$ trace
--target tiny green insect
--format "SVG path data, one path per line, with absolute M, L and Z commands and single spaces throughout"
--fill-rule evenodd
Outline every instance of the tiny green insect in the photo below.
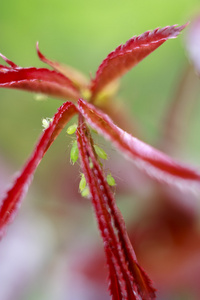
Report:
M 68 127 L 66 132 L 68 133 L 66 134 L 72 135 L 70 134 L 74 134 L 77 128 L 77 124 L 74 124 Z
M 94 148 L 97 155 L 101 158 L 105 160 L 107 160 L 108 159 L 107 154 L 103 149 L 96 145 L 94 145 Z
M 82 172 L 81 177 L 81 179 L 79 184 L 79 188 L 80 192 L 83 192 L 84 188 L 85 190 L 86 184 L 86 179 L 84 174 Z
M 90 169 L 93 169 L 94 166 L 92 161 L 90 161 L 89 164 Z
M 90 169 L 93 169 L 94 166 L 92 161 L 90 157 L 89 158 L 89 165 Z
M 82 196 L 84 197 L 88 197 L 90 194 L 89 188 L 87 185 L 85 188 L 81 193 Z
M 74 140 L 72 144 L 72 147 L 70 153 L 70 157 L 71 161 L 73 164 L 77 161 L 79 154 L 78 146 L 77 144 L 77 140 Z
M 112 176 L 111 174 L 108 174 L 106 178 L 107 182 L 110 186 L 115 186 L 116 184 L 115 180 Z

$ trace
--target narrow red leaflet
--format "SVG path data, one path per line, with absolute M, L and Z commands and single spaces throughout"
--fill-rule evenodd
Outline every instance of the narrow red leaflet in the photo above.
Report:
M 77 87 L 78 88 L 82 88 L 87 86 L 88 85 L 88 81 L 86 77 L 79 71 L 73 68 L 48 59 L 40 52 L 38 43 L 37 41 L 36 47 L 37 53 L 40 60 L 52 67 L 52 68 L 65 76 L 71 80 Z
M 76 133 L 83 171 L 90 189 L 91 197 L 95 211 L 99 227 L 104 243 L 105 252 L 109 269 L 110 289 L 111 294 L 114 300 L 137 300 L 142 299 L 146 300 L 151 299 L 155 299 L 155 291 L 151 284 L 150 280 L 138 264 L 132 247 L 127 235 L 124 221 L 117 207 L 112 193 L 104 177 L 103 173 L 95 156 L 90 135 L 88 130 L 82 119 L 82 116 L 79 116 L 79 126 Z M 90 166 L 90 162 L 92 162 L 92 167 Z
M 81 99 L 79 99 L 78 104 L 78 108 L 81 113 L 85 118 L 90 125 L 106 138 L 110 140 L 123 155 L 127 156 L 132 159 L 135 163 L 139 163 L 139 166 L 144 168 L 147 173 L 152 176 L 159 180 L 171 183 L 175 183 L 183 181 L 196 182 L 199 184 L 200 180 L 200 172 L 190 167 L 173 160 L 172 158 L 139 140 L 128 133 L 117 127 L 107 115 L 103 113 L 92 105 L 88 103 Z
M 16 214 L 20 205 L 22 199 L 25 193 L 28 188 L 32 178 L 34 172 L 48 148 L 59 133 L 61 129 L 77 111 L 76 107 L 70 102 L 66 102 L 59 108 L 48 128 L 44 131 L 33 153 L 27 162 L 19 176 L 16 179 L 11 189 L 7 193 L 3 200 L 1 201 L 0 214 L 0 238 L 2 237 L 5 229 L 6 225 L 12 221 Z
M 6 58 L 2 56 L 8 64 L 10 62 L 11 67 L 0 65 L 0 87 L 8 88 L 12 88 L 26 90 L 38 93 L 44 93 L 51 96 L 56 96 L 63 99 L 77 100 L 80 95 L 79 91 L 71 81 L 63 75 L 55 71 L 52 71 L 48 69 L 42 68 L 32 68 L 34 67 L 26 68 L 22 68 L 17 66 Z
M 135 36 L 129 40 L 123 45 L 118 46 L 115 50 L 108 55 L 106 59 L 103 60 L 96 73 L 96 76 L 91 85 L 92 97 L 94 99 L 98 92 L 102 90 L 106 85 L 116 78 L 120 77 L 132 68 L 148 55 L 155 50 L 161 45 L 168 39 L 175 38 L 185 27 L 187 24 L 179 27 L 173 26 L 169 26 L 162 28 L 158 28 L 152 31 L 148 31 L 139 36 L 135 37 Z

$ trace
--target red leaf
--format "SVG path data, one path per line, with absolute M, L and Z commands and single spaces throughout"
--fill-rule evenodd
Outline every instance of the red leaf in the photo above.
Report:
M 107 57 L 101 64 L 96 72 L 96 76 L 92 83 L 91 89 L 94 99 L 96 94 L 101 90 L 109 83 L 113 80 L 123 75 L 161 45 L 168 39 L 175 38 L 185 27 L 187 24 L 179 27 L 173 26 L 169 26 L 162 28 L 158 28 L 152 31 L 148 31 L 139 36 L 135 36 L 129 40 L 123 45 L 118 46 L 114 51 L 110 53 Z
M 108 116 L 97 109 L 93 105 L 88 103 L 81 99 L 79 99 L 78 104 L 78 108 L 81 113 L 85 118 L 89 124 L 101 134 L 105 137 L 109 139 L 116 147 L 119 150 L 125 155 L 132 159 L 135 163 L 139 163 L 139 166 L 143 167 L 147 173 L 159 180 L 172 183 L 179 183 L 179 180 L 186 180 L 200 183 L 200 172 L 182 164 L 175 161 L 172 158 L 139 140 L 123 130 L 116 126 Z
M 194 65 L 194 66 L 200 76 L 200 16 L 199 16 L 194 20 L 192 21 L 188 29 L 186 41 L 186 47 L 188 51 L 190 59 L 191 59 Z
M 76 131 L 80 157 L 83 171 L 90 189 L 91 197 L 100 230 L 104 243 L 104 248 L 109 269 L 110 286 L 110 290 L 113 300 L 124 300 L 155 299 L 155 290 L 152 288 L 150 280 L 138 264 L 136 258 L 134 251 L 127 235 L 123 218 L 117 207 L 112 193 L 107 183 L 94 153 L 92 142 L 88 129 L 83 121 L 83 117 L 79 114 L 79 125 Z M 91 168 L 90 162 L 92 162 L 92 166 Z
M 33 153 L 27 162 L 19 176 L 16 179 L 13 185 L 4 198 L 1 203 L 0 212 L 0 239 L 3 235 L 4 231 L 6 225 L 12 221 L 16 214 L 20 205 L 22 199 L 28 188 L 32 178 L 34 172 L 41 160 L 43 156 L 60 131 L 69 120 L 77 111 L 76 107 L 70 102 L 66 102 L 59 108 L 48 128 L 44 131 Z
M 40 52 L 39 48 L 39 44 L 37 42 L 36 47 L 37 53 L 41 61 L 42 61 L 50 66 L 55 70 L 62 74 L 71 80 L 77 87 L 78 88 L 82 88 L 87 86 L 88 85 L 88 81 L 84 74 L 83 74 L 79 71 L 73 68 L 48 59 Z
M 0 65 L 0 87 L 9 88 L 14 88 L 19 89 L 26 90 L 38 93 L 44 93 L 51 96 L 55 96 L 66 99 L 76 100 L 80 95 L 78 90 L 70 80 L 60 73 L 43 68 L 32 68 L 34 67 L 26 68 L 22 68 L 17 66 L 2 55 L 1 56 L 4 60 L 12 66 L 10 67 Z

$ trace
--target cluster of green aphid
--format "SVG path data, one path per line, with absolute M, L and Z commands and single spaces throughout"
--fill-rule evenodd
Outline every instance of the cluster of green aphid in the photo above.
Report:
M 81 175 L 81 179 L 79 184 L 79 188 L 80 192 L 83 197 L 88 197 L 90 192 L 89 193 L 89 188 L 86 181 L 85 175 L 82 172 Z M 77 144 L 77 140 L 73 140 L 72 145 L 72 147 L 70 153 L 70 159 L 73 165 L 77 160 L 79 155 L 78 145 Z M 94 145 L 94 149 L 98 157 L 104 160 L 107 160 L 108 158 L 107 153 L 101 148 L 97 145 Z M 110 186 L 114 186 L 116 185 L 115 180 L 110 173 L 108 173 L 106 178 L 107 182 Z M 72 124 L 74 125 L 69 126 L 66 131 L 69 135 L 74 134 L 77 128 L 77 124 Z M 93 166 L 92 162 L 90 162 L 90 168 L 94 167 Z
M 86 181 L 85 176 L 82 172 L 81 174 L 81 179 L 79 184 L 79 188 L 80 192 L 83 197 L 88 197 L 89 195 L 89 188 Z M 73 140 L 72 143 L 72 145 L 70 153 L 70 159 L 73 165 L 76 161 L 77 161 L 79 156 L 79 152 L 77 142 L 77 140 Z M 97 145 L 94 145 L 94 149 L 98 157 L 104 160 L 107 160 L 108 158 L 107 153 L 101 148 Z M 46 118 L 42 119 L 42 126 L 44 129 L 44 130 L 48 128 L 53 119 L 51 118 Z M 116 185 L 115 180 L 112 176 L 111 173 L 109 173 L 106 178 L 107 182 L 110 186 L 114 186 Z M 77 124 L 73 124 L 67 128 L 67 134 L 71 135 L 74 134 L 77 128 Z M 90 162 L 90 168 L 94 167 L 93 166 L 92 162 Z

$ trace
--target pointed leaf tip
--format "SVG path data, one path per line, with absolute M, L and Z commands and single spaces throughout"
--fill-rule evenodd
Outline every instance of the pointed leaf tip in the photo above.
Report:
M 1 53 L 0 52 L 0 57 L 2 57 L 2 58 L 6 63 L 10 65 L 11 68 L 17 68 L 18 67 L 15 63 L 10 60 L 5 56 Z
M 187 25 L 188 27 L 189 22 L 185 23 L 185 24 L 180 26 L 176 25 L 170 26 L 166 26 L 165 29 L 164 27 L 162 32 L 164 36 L 164 38 L 170 39 L 175 38 L 176 38 Z M 159 28 L 159 30 L 162 30 L 162 29 Z M 168 35 L 168 37 L 165 36 Z
M 45 59 L 44 55 L 40 52 L 39 47 L 39 41 L 37 41 L 36 44 L 36 48 L 37 54 L 41 61 L 44 61 Z

